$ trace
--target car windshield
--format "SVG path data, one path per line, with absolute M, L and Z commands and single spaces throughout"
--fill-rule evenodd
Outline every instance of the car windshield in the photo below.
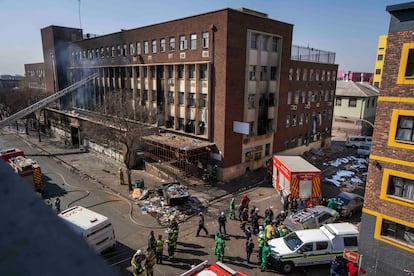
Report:
M 302 240 L 298 237 L 296 233 L 293 232 L 291 233 L 283 238 L 283 239 L 285 243 L 289 248 L 292 251 L 296 250 L 298 248 L 303 244 Z
M 350 199 L 340 196 L 337 196 L 337 200 L 339 198 L 343 203 L 343 205 L 348 205 L 348 204 L 350 200 Z

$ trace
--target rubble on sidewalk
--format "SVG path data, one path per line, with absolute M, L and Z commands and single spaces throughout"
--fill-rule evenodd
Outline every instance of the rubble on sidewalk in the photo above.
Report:
M 200 212 L 203 207 L 199 200 L 196 197 L 190 196 L 186 188 L 178 183 L 167 183 L 156 189 L 148 190 L 148 199 L 144 200 L 137 200 L 135 203 L 141 207 L 141 213 L 148 214 L 156 218 L 160 225 L 167 226 L 172 219 L 181 222 L 185 220 L 192 215 Z

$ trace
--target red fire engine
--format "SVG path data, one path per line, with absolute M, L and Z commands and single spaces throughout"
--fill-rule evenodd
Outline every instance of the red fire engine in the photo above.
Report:
M 34 160 L 26 158 L 22 156 L 18 156 L 9 159 L 8 161 L 10 165 L 15 171 L 19 175 L 25 179 L 28 182 L 33 185 L 33 186 L 36 191 L 42 191 L 44 186 L 41 169 L 39 164 Z

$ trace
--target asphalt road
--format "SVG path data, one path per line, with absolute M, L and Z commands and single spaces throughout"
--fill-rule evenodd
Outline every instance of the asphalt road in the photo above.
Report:
M 130 258 L 137 249 L 145 249 L 150 228 L 146 226 L 146 222 L 136 221 L 131 213 L 131 201 L 103 189 L 92 180 L 83 178 L 73 173 L 50 157 L 39 155 L 39 150 L 17 139 L 12 133 L 5 135 L 0 135 L 0 148 L 19 147 L 28 155 L 38 155 L 34 158 L 40 163 L 46 184 L 44 198 L 53 198 L 60 196 L 62 203 L 62 209 L 76 205 L 81 205 L 92 209 L 109 217 L 114 225 L 118 242 L 117 248 L 113 251 L 105 253 L 103 257 L 119 275 L 131 275 L 130 264 Z M 209 236 L 195 237 L 199 217 L 194 217 L 185 222 L 180 224 L 180 231 L 176 255 L 176 259 L 172 262 L 166 260 L 163 265 L 155 265 L 155 275 L 178 275 L 206 259 L 211 263 L 215 262 L 216 258 L 213 252 L 214 244 L 214 232 L 218 230 L 217 217 L 221 211 L 227 212 L 231 195 L 211 203 L 206 212 L 206 226 L 209 231 Z M 230 237 L 226 242 L 224 263 L 234 269 L 253 275 L 259 274 L 264 275 L 282 275 L 273 270 L 260 271 L 258 262 L 250 264 L 245 261 L 245 239 L 243 233 L 239 227 L 239 222 L 229 220 L 227 224 L 227 231 Z M 270 184 L 265 184 L 247 191 L 251 200 L 251 205 L 259 208 L 262 215 L 267 207 L 272 207 L 275 213 L 279 212 L 281 208 L 280 198 Z M 323 265 L 313 267 L 297 268 L 291 275 L 329 275 L 329 266 Z M 160 234 L 166 237 L 165 228 L 154 228 L 156 237 Z M 335 193 L 335 187 L 323 185 L 322 189 L 330 189 L 329 193 Z M 254 262 L 258 261 L 256 251 L 250 259 Z M 236 202 L 240 202 L 241 194 L 234 194 Z M 338 156 L 350 154 L 347 150 L 337 153 Z M 255 248 L 257 250 L 257 241 L 254 236 Z M 168 254 L 165 247 L 164 255 Z

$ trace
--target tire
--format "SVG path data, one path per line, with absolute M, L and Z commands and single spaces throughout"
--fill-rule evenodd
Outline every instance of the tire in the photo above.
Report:
M 283 262 L 281 265 L 281 269 L 283 273 L 290 273 L 294 268 L 294 264 L 291 262 Z

